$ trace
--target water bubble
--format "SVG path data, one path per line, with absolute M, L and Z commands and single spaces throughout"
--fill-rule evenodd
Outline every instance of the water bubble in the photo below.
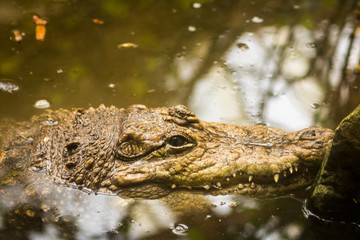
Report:
M 310 42 L 312 43 L 308 43 L 307 42 L 306 47 L 311 48 L 316 48 L 316 43 Z
M 320 105 L 317 103 L 313 103 L 309 106 L 311 106 L 311 108 L 315 109 L 319 108 Z
M 58 74 L 63 73 L 63 70 L 62 69 L 58 69 L 57 72 Z
M 255 16 L 251 19 L 252 22 L 257 23 L 262 23 L 263 21 L 263 19 L 259 17 Z
M 193 8 L 197 9 L 200 8 L 201 8 L 201 4 L 196 2 L 194 3 L 193 4 Z
M 40 99 L 42 100 L 38 100 L 34 105 L 35 108 L 42 109 L 48 108 L 50 107 L 50 103 L 46 100 L 44 99 Z
M 237 47 L 240 49 L 244 51 L 249 49 L 249 46 L 247 44 L 243 43 L 237 43 Z
M 177 225 L 171 228 L 173 233 L 179 235 L 187 235 L 188 228 L 189 227 L 184 224 L 177 224 Z
M 196 31 L 196 27 L 194 26 L 189 26 L 188 29 L 188 31 L 193 32 L 195 32 Z

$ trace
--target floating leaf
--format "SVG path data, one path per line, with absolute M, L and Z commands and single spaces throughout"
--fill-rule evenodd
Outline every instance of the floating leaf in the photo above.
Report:
M 36 26 L 35 33 L 36 37 L 36 41 L 37 40 L 43 41 L 45 38 L 46 33 L 46 29 L 45 25 L 47 24 L 47 21 L 38 17 L 39 16 L 33 15 L 33 21 L 35 22 Z

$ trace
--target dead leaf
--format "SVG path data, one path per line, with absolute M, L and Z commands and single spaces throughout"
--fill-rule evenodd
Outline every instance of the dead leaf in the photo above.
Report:
M 36 37 L 36 41 L 37 40 L 43 41 L 45 38 L 46 33 L 46 29 L 45 25 L 47 24 L 47 21 L 38 17 L 39 16 L 33 15 L 33 21 L 35 22 L 36 26 L 35 33 Z

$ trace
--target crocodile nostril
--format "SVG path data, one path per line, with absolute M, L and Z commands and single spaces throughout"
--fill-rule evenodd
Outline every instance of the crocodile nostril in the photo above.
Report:
M 313 140 L 317 135 L 315 130 L 309 130 L 305 131 L 301 134 L 299 139 L 304 140 Z

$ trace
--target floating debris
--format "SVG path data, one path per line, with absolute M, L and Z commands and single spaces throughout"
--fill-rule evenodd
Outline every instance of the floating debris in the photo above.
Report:
M 44 99 L 40 99 L 42 100 L 38 100 L 34 105 L 35 108 L 42 109 L 48 108 L 50 107 L 50 103 L 46 100 Z
M 156 91 L 155 89 L 151 89 L 147 90 L 148 93 L 152 93 Z
M 139 46 L 134 43 L 128 42 L 127 43 L 123 43 L 118 45 L 118 48 L 136 48 Z
M 0 90 L 10 93 L 12 93 L 19 90 L 19 86 L 12 82 L 8 81 L 4 82 L 0 81 Z
M 38 17 L 39 16 L 33 15 L 33 21 L 34 21 L 36 25 L 35 34 L 36 40 L 43 41 L 45 38 L 46 33 L 46 29 L 45 25 L 47 24 L 47 21 Z
M 115 86 L 115 84 L 113 83 L 111 83 L 107 86 L 110 88 L 114 88 Z
M 17 42 L 19 42 L 23 40 L 23 37 L 19 30 L 15 30 L 17 29 L 13 30 L 12 31 L 13 35 L 14 33 L 14 40 Z
M 104 21 L 96 18 L 94 19 L 92 19 L 92 21 L 93 23 L 101 25 L 104 24 Z

